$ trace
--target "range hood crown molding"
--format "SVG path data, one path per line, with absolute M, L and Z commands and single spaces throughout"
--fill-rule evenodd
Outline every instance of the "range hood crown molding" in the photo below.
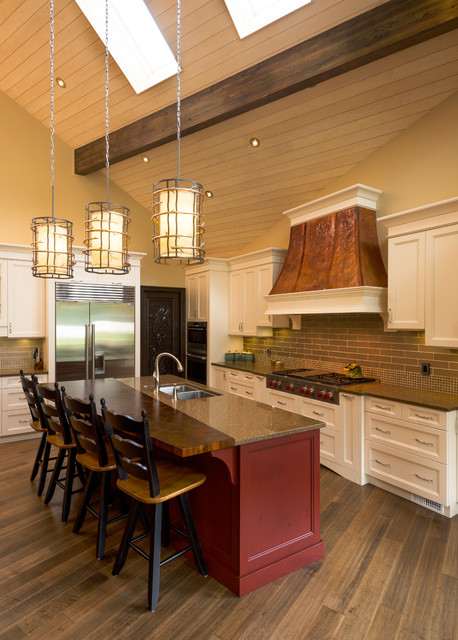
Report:
M 363 287 L 349 287 L 345 288 L 277 294 L 265 296 L 267 307 L 266 313 L 271 315 L 324 314 L 363 313 L 386 313 L 387 288 L 381 287 Z
M 291 225 L 293 226 L 354 206 L 363 207 L 367 209 L 376 210 L 377 200 L 383 191 L 361 184 L 356 184 L 349 187 L 283 212 L 291 221 Z

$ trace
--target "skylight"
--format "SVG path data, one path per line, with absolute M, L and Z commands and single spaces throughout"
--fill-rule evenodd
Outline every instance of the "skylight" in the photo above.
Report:
M 312 0 L 224 0 L 227 6 L 240 38 L 243 38 L 299 8 L 307 4 Z
M 172 52 L 143 0 L 109 0 L 109 29 L 108 40 L 110 53 L 137 94 L 176 74 L 177 70 L 177 63 Z M 105 44 L 105 0 L 75 0 L 100 38 Z

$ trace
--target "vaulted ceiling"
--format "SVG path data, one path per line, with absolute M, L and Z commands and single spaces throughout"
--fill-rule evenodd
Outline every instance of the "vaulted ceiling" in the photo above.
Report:
M 205 202 L 207 255 L 227 257 L 241 252 L 248 242 L 280 220 L 285 210 L 318 196 L 331 181 L 345 173 L 458 89 L 458 30 L 442 34 L 191 134 L 182 139 L 181 176 L 196 180 L 214 192 L 214 198 Z M 182 94 L 184 99 L 385 2 L 378 0 L 317 0 L 241 41 L 238 37 L 223 0 L 182 0 Z M 67 89 L 55 89 L 55 132 L 75 150 L 105 135 L 104 47 L 73 0 L 55 0 L 55 74 L 66 79 Z M 0 89 L 45 125 L 49 125 L 49 0 L 2 0 L 0 7 Z M 114 131 L 176 102 L 176 81 L 173 77 L 137 96 L 114 62 L 110 64 L 110 129 Z M 142 153 L 110 166 L 110 178 L 149 210 L 153 182 L 176 174 L 176 141 L 148 150 L 149 163 L 142 162 Z M 176 46 L 176 3 L 172 0 L 146 0 L 173 51 Z M 261 139 L 261 146 L 255 149 L 248 144 L 253 135 Z

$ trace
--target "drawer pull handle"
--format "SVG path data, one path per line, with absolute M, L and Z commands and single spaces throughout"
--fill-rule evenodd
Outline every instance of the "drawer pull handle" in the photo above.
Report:
M 425 441 L 422 440 L 417 437 L 415 439 L 418 443 L 429 446 L 434 446 L 434 443 Z
M 236 387 L 232 387 L 231 385 L 230 389 L 234 391 L 237 391 L 237 388 Z
M 416 413 L 414 415 L 419 418 L 429 420 L 433 420 L 433 416 L 428 415 L 424 415 Z
M 324 441 L 322 440 L 320 440 L 320 445 L 324 445 Z
M 390 411 L 391 409 L 392 408 L 388 406 L 378 405 L 380 404 L 375 404 L 375 407 L 384 411 Z
M 230 372 L 230 375 L 236 377 L 238 376 L 238 373 Z
M 245 378 L 250 380 L 253 379 L 253 376 L 245 375 Z
M 312 412 L 312 413 L 321 417 L 325 416 L 324 415 L 323 413 L 315 411 L 314 409 Z
M 29 423 L 29 420 L 25 419 L 26 420 L 19 420 L 20 425 L 21 424 L 25 423 Z
M 264 377 L 262 376 L 257 376 L 257 379 L 260 381 L 264 381 Z
M 385 434 L 390 434 L 390 430 L 384 430 L 378 427 L 375 427 L 376 430 Z
M 248 395 L 251 395 L 249 396 L 253 395 L 253 392 L 249 391 L 244 392 Z
M 375 459 L 375 463 L 376 462 L 382 466 L 389 468 L 392 466 L 388 463 L 384 463 L 380 461 L 377 459 Z
M 287 403 L 285 402 L 283 402 L 279 400 L 277 402 L 279 405 L 286 406 Z
M 25 400 L 26 399 L 25 396 L 22 396 L 18 397 L 18 400 Z
M 416 473 L 415 476 L 420 479 L 427 482 L 432 483 L 433 483 L 433 479 L 423 477 L 420 475 Z
M 349 395 L 341 393 L 343 394 L 340 395 L 345 398 L 350 400 L 354 400 L 354 396 Z

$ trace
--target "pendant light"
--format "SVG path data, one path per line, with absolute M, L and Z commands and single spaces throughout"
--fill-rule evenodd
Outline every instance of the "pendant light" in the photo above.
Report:
M 105 136 L 106 158 L 106 182 L 107 202 L 93 202 L 86 205 L 84 250 L 85 258 L 85 271 L 104 274 L 121 274 L 128 273 L 130 269 L 128 247 L 130 238 L 128 234 L 128 225 L 130 221 L 128 208 L 110 201 L 109 194 L 109 60 L 108 37 L 108 0 L 105 0 L 105 94 L 106 101 L 105 118 L 106 129 Z
M 72 251 L 73 233 L 71 221 L 54 217 L 54 9 L 53 0 L 50 0 L 50 52 L 51 74 L 51 117 L 50 122 L 51 144 L 51 217 L 39 217 L 33 218 L 31 227 L 32 231 L 32 246 L 33 250 L 32 261 L 32 274 L 36 277 L 64 279 L 73 277 L 74 257 Z
M 177 261 L 183 264 L 200 263 L 204 261 L 203 223 L 202 208 L 204 195 L 202 185 L 192 180 L 180 178 L 181 109 L 181 85 L 180 81 L 181 65 L 181 0 L 177 0 L 177 141 L 178 149 L 177 178 L 161 180 L 153 185 L 153 227 L 154 261 L 160 263 L 172 263 Z

